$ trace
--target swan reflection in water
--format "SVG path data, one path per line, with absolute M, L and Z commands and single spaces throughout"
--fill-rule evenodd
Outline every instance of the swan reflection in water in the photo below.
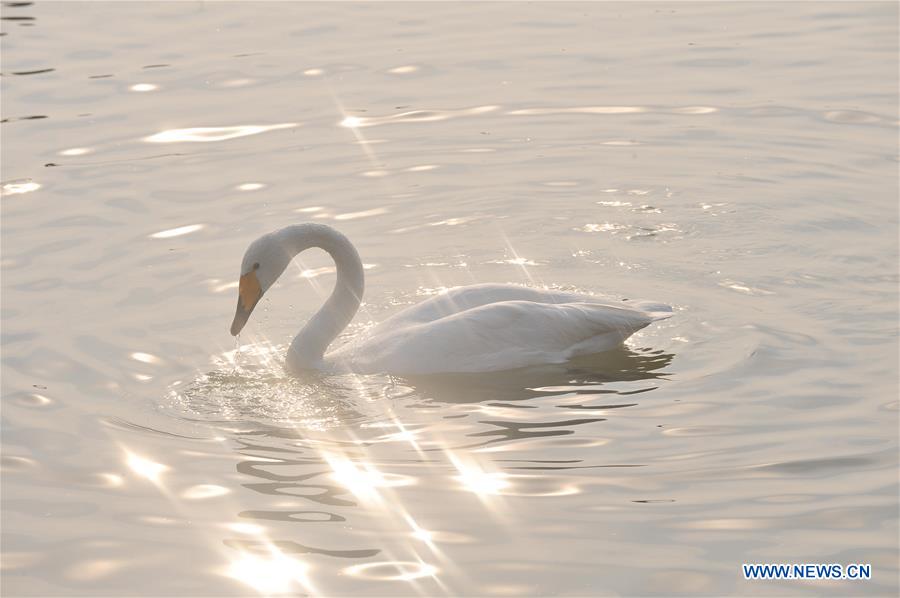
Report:
M 661 370 L 670 364 L 675 355 L 660 350 L 634 349 L 625 346 L 601 353 L 579 357 L 565 364 L 551 364 L 501 372 L 465 374 L 435 374 L 427 376 L 414 376 L 401 379 L 425 399 L 445 403 L 469 403 L 491 401 L 512 402 L 526 400 L 548 395 L 566 393 L 621 394 L 615 390 L 601 388 L 610 383 L 663 378 L 667 374 Z
M 279 591 L 286 587 L 307 590 L 328 577 L 316 578 L 317 567 L 307 568 L 307 560 L 329 570 L 337 564 L 345 575 L 374 580 L 440 584 L 441 573 L 453 565 L 442 561 L 441 545 L 476 541 L 452 526 L 450 513 L 445 520 L 448 529 L 426 529 L 415 520 L 423 493 L 468 492 L 478 497 L 492 517 L 501 519 L 510 513 L 504 497 L 561 497 L 581 492 L 575 470 L 603 467 L 633 467 L 641 464 L 596 463 L 598 453 L 572 453 L 600 443 L 592 433 L 582 434 L 586 444 L 570 444 L 563 455 L 544 443 L 556 436 L 571 436 L 637 403 L 663 379 L 674 356 L 664 351 L 623 347 L 561 365 L 479 374 L 451 374 L 404 377 L 308 372 L 299 377 L 287 375 L 271 355 L 282 355 L 282 347 L 243 347 L 239 367 L 233 366 L 234 356 L 226 353 L 219 368 L 177 393 L 181 418 L 214 426 L 229 439 L 240 459 L 236 466 L 245 498 L 233 506 L 237 521 L 265 528 L 265 533 L 220 538 L 234 559 L 227 575 L 254 586 L 255 571 L 285 570 L 271 578 Z M 418 499 L 405 498 L 414 490 Z M 260 591 L 276 590 L 268 585 Z
M 283 350 L 269 344 L 241 348 L 243 358 L 256 359 L 258 363 L 235 364 L 235 352 L 226 352 L 217 362 L 221 368 L 200 377 L 185 389 L 172 392 L 184 411 L 214 420 L 236 422 L 256 422 L 265 427 L 280 423 L 290 424 L 292 432 L 300 428 L 322 430 L 339 427 L 346 428 L 384 416 L 382 400 L 415 401 L 420 408 L 438 408 L 437 403 L 454 404 L 489 402 L 515 402 L 566 393 L 601 395 L 636 394 L 653 390 L 655 386 L 637 390 L 621 391 L 604 387 L 613 383 L 663 379 L 668 375 L 664 370 L 675 356 L 662 350 L 623 346 L 598 354 L 579 357 L 565 364 L 550 364 L 500 372 L 434 374 L 414 376 L 331 374 L 310 370 L 298 375 L 287 375 L 271 356 Z M 590 406 L 570 406 L 575 409 L 590 409 Z

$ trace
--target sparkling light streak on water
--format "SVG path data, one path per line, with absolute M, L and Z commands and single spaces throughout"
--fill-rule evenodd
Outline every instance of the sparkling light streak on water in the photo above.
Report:
M 41 188 L 41 184 L 33 181 L 27 181 L 23 182 L 13 182 L 2 184 L 2 195 L 14 195 L 28 193 L 35 191 Z
M 156 143 L 201 142 L 216 142 L 254 135 L 276 130 L 298 127 L 300 123 L 283 123 L 272 125 L 251 125 L 216 127 L 196 127 L 180 129 L 173 129 L 162 131 L 144 138 L 145 142 Z
M 170 470 L 168 466 L 151 460 L 145 457 L 126 451 L 126 464 L 135 474 L 148 480 L 156 485 L 160 485 L 162 474 Z
M 314 591 L 308 576 L 309 566 L 296 558 L 289 557 L 280 552 L 276 547 L 271 546 L 268 555 L 242 554 L 231 563 L 226 571 L 226 575 L 247 585 L 263 595 L 282 594 L 295 591 L 310 592 Z
M 204 228 L 204 224 L 192 224 L 161 231 L 151 234 L 150 237 L 156 239 L 166 239 L 190 234 L 198 231 Z

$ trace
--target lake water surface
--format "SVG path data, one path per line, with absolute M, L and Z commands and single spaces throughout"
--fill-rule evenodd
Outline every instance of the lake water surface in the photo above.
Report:
M 3 2 L 2 401 L 3 594 L 7 596 L 474 595 L 896 595 L 898 591 L 898 7 L 896 3 L 663 3 L 33 3 Z M 478 282 L 512 282 L 671 303 L 677 314 L 636 334 L 623 349 L 560 368 L 495 375 L 410 380 L 383 376 L 284 376 L 279 363 L 284 346 L 330 290 L 335 275 L 324 253 L 310 252 L 267 294 L 236 346 L 230 332 L 241 256 L 251 240 L 275 228 L 304 220 L 331 224 L 353 239 L 366 265 L 367 298 L 348 335 L 448 286 Z M 871 563 L 870 581 L 744 581 L 744 563 Z

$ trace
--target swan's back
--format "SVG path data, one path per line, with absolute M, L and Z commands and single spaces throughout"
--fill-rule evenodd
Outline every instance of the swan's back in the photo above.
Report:
M 671 308 L 659 304 L 645 303 L 628 304 L 608 302 L 586 295 L 543 290 L 513 285 L 476 285 L 455 289 L 399 313 L 374 328 L 366 338 L 340 349 L 328 357 L 350 361 L 352 368 L 362 372 L 388 371 L 404 374 L 423 374 L 443 372 L 477 372 L 496 371 L 549 363 L 562 363 L 578 355 L 601 352 L 612 348 L 651 322 L 671 316 Z
M 420 303 L 403 310 L 380 325 L 394 327 L 399 323 L 422 323 L 432 321 L 482 306 L 507 301 L 525 301 L 549 304 L 558 304 L 582 301 L 590 298 L 590 296 L 551 290 L 539 289 L 512 284 L 486 283 L 451 288 Z

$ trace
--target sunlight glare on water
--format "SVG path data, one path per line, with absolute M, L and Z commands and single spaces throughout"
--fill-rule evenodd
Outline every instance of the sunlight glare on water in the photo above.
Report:
M 264 595 L 279 594 L 291 592 L 297 589 L 304 592 L 314 592 L 308 579 L 307 574 L 309 567 L 296 559 L 288 557 L 273 546 L 269 554 L 264 556 L 249 554 L 240 555 L 228 568 L 227 575 L 249 586 Z
M 3 593 L 12 596 L 160 596 L 863 595 L 892 596 L 898 593 L 897 170 L 898 8 L 892 3 L 781 3 L 777 14 L 761 3 L 420 3 L 118 3 L 6 2 L 2 8 L 2 356 Z M 295 334 L 332 292 L 338 268 L 320 249 L 302 253 L 262 298 L 238 339 L 230 335 L 245 248 L 262 234 L 300 221 L 329 224 L 352 240 L 365 266 L 362 309 L 335 343 L 347 342 L 398 311 L 459 285 L 505 282 L 629 301 L 652 300 L 673 306 L 675 316 L 638 331 L 623 347 L 565 363 L 491 374 L 412 376 L 284 372 L 284 355 Z M 743 563 L 872 563 L 872 580 L 746 581 Z

